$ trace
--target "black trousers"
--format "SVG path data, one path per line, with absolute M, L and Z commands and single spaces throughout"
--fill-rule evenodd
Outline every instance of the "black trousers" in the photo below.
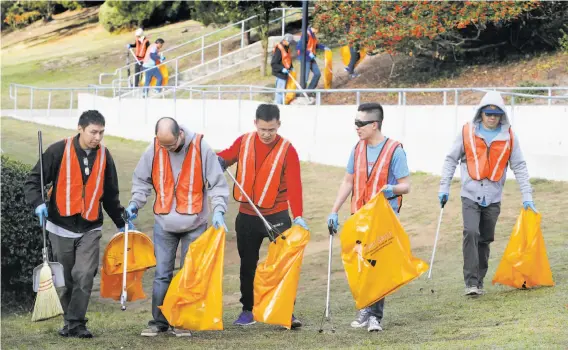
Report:
M 266 229 L 261 219 L 257 216 L 255 216 L 239 213 L 236 218 L 235 226 L 237 237 L 237 244 L 239 255 L 241 260 L 240 273 L 240 283 L 242 311 L 252 311 L 254 303 L 254 297 L 253 286 L 255 274 L 259 258 L 259 251 L 264 238 L 268 236 Z M 265 216 L 265 219 L 281 232 L 285 231 L 291 227 L 292 223 L 287 210 L 270 215 Z

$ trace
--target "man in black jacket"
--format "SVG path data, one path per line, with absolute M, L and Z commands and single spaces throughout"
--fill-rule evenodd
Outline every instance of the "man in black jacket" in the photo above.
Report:
M 273 55 L 271 61 L 272 75 L 276 76 L 276 89 L 285 89 L 289 71 L 293 69 L 291 55 L 289 51 L 289 45 L 294 42 L 293 34 L 285 34 L 282 41 L 280 43 L 276 44 L 273 50 Z M 284 93 L 280 92 L 276 92 L 275 97 L 275 104 L 284 104 Z
M 43 160 L 43 175 L 45 184 L 52 184 L 52 192 L 48 200 L 49 206 L 42 200 L 39 162 L 35 165 L 24 186 L 26 199 L 35 209 L 41 225 L 47 220 L 46 224 L 55 260 L 64 266 L 65 286 L 60 297 L 64 312 L 64 327 L 58 333 L 65 337 L 93 338 L 86 326 L 87 321 L 85 317 L 94 280 L 99 265 L 99 245 L 103 221 L 102 206 L 120 231 L 124 230 L 125 223 L 122 216 L 124 210 L 119 201 L 119 186 L 116 168 L 110 153 L 101 142 L 104 135 L 105 119 L 97 110 L 83 112 L 78 121 L 78 134 L 50 145 L 42 156 Z

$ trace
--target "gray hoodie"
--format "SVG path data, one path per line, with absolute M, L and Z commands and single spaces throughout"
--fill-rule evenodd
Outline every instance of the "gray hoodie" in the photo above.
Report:
M 175 209 L 176 205 L 175 195 L 173 202 L 172 209 L 169 214 L 155 215 L 155 222 L 165 231 L 178 233 L 192 231 L 207 222 L 209 211 L 207 201 L 209 196 L 213 212 L 227 212 L 229 188 L 220 165 L 217 159 L 217 155 L 203 139 L 201 146 L 203 178 L 206 185 L 206 195 L 203 199 L 203 209 L 201 213 L 194 215 L 178 214 Z M 154 154 L 154 142 L 152 142 L 145 151 L 135 169 L 132 179 L 132 198 L 130 203 L 134 203 L 140 210 L 145 204 L 153 189 L 152 177 L 152 169 Z M 181 126 L 185 136 L 184 146 L 180 152 L 169 152 L 173 175 L 177 182 L 178 177 L 189 146 L 196 134 Z
M 486 179 L 479 181 L 474 180 L 469 176 L 463 142 L 462 132 L 460 131 L 449 153 L 446 157 L 442 171 L 442 176 L 440 184 L 439 192 L 450 193 L 450 185 L 458 162 L 461 163 L 461 196 L 481 204 L 485 197 L 485 204 L 488 205 L 494 203 L 500 202 L 502 197 L 502 191 L 506 178 L 506 173 L 497 183 Z M 529 180 L 529 176 L 526 164 L 520 147 L 520 143 L 517 135 L 513 133 L 514 141 L 512 150 L 509 161 L 509 165 L 514 174 L 519 186 L 524 201 L 532 201 L 532 189 Z M 510 125 L 506 112 L 505 105 L 500 93 L 493 91 L 487 93 L 483 98 L 474 115 L 473 122 L 476 136 L 483 138 L 479 131 L 479 125 L 481 122 L 481 109 L 486 106 L 491 105 L 495 105 L 505 112 L 500 121 L 501 125 L 501 129 L 499 133 L 492 141 L 501 141 L 510 139 L 509 131 Z

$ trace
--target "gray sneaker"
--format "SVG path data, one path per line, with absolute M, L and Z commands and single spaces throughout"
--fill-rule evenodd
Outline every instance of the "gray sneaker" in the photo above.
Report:
M 167 329 L 162 329 L 155 325 L 150 325 L 152 326 L 149 326 L 141 332 L 141 336 L 150 337 L 154 337 L 158 335 L 159 333 L 163 333 L 167 331 Z
M 464 295 L 469 296 L 479 295 L 479 290 L 477 286 L 468 286 L 465 288 L 465 292 Z
M 177 337 L 191 337 L 192 335 L 190 331 L 188 330 L 177 328 L 173 328 L 172 330 L 172 334 L 173 334 Z
M 368 332 L 376 332 L 381 331 L 383 330 L 379 321 L 376 316 L 370 316 L 368 322 Z
M 356 328 L 362 328 L 367 326 L 368 324 L 369 319 L 370 315 L 369 310 L 366 308 L 359 310 L 356 320 L 352 321 L 351 323 L 351 327 Z

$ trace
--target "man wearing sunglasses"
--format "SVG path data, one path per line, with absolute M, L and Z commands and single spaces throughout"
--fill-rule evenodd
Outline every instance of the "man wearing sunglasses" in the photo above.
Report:
M 207 228 L 209 211 L 207 197 L 213 211 L 212 223 L 216 228 L 225 227 L 224 214 L 227 210 L 228 196 L 228 186 L 215 153 L 203 139 L 203 135 L 194 133 L 179 124 L 173 118 L 165 117 L 156 122 L 155 133 L 156 137 L 146 150 L 135 169 L 132 179 L 132 198 L 126 210 L 130 219 L 136 218 L 138 210 L 144 206 L 153 189 L 157 192 L 153 207 L 155 222 L 153 230 L 155 251 L 157 265 L 153 284 L 152 303 L 152 317 L 147 328 L 142 331 L 141 336 L 154 337 L 169 330 L 170 325 L 158 307 L 162 305 L 173 276 L 177 247 L 181 244 L 181 265 L 182 265 L 190 243 L 197 239 Z M 189 330 L 175 328 L 171 332 L 178 337 L 192 336 Z
M 93 285 L 99 262 L 99 245 L 102 234 L 103 208 L 120 231 L 124 231 L 125 223 L 122 217 L 124 210 L 119 201 L 119 184 L 115 164 L 109 150 L 102 142 L 105 130 L 105 119 L 96 109 L 82 112 L 78 124 L 78 134 L 50 145 L 42 155 L 43 170 L 37 162 L 24 186 L 24 190 L 27 202 L 33 205 L 41 225 L 45 224 L 49 234 L 54 260 L 62 264 L 64 271 L 65 286 L 59 294 L 64 313 L 64 327 L 57 332 L 62 337 L 93 338 L 92 334 L 86 327 L 87 320 L 86 314 Z M 47 198 L 49 206 L 42 199 L 40 170 L 42 171 L 45 184 L 52 184 Z
M 406 155 L 400 143 L 384 136 L 382 132 L 383 114 L 383 107 L 377 103 L 366 103 L 359 106 L 355 121 L 356 130 L 360 140 L 351 152 L 347 167 L 347 172 L 341 184 L 331 213 L 328 218 L 327 225 L 337 230 L 339 225 L 338 218 L 338 212 L 348 196 L 352 193 L 351 212 L 353 214 L 373 198 L 375 194 L 382 192 L 389 201 L 394 212 L 398 214 L 402 204 L 402 195 L 410 192 L 410 174 L 407 163 Z M 384 307 L 384 298 L 373 305 L 359 311 L 357 319 L 350 324 L 354 328 L 361 328 L 366 327 L 369 332 L 383 331 L 381 324 Z
M 463 271 L 465 286 L 465 295 L 471 296 L 484 294 L 484 278 L 487 271 L 490 252 L 489 244 L 494 241 L 495 227 L 500 211 L 502 194 L 508 164 L 512 170 L 521 189 L 524 209 L 529 208 L 536 212 L 532 197 L 532 192 L 526 163 L 522 154 L 518 138 L 513 132 L 506 113 L 504 102 L 499 92 L 489 92 L 483 98 L 475 113 L 472 121 L 465 124 L 455 141 L 444 163 L 438 196 L 442 205 L 448 200 L 451 182 L 457 165 L 461 163 L 461 193 L 463 224 L 463 256 L 464 260 Z

